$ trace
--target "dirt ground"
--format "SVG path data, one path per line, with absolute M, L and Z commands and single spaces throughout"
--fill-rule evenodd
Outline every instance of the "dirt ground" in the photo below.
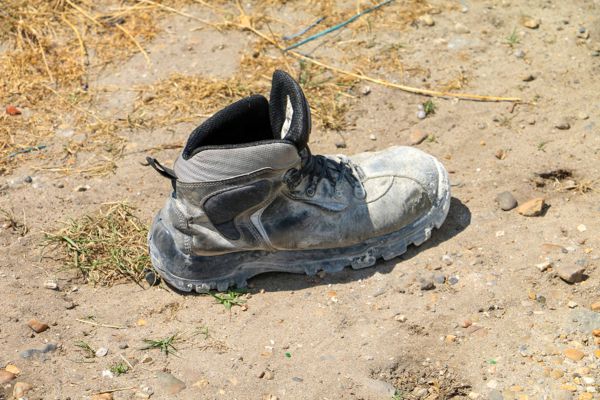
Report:
M 165 287 L 127 282 L 109 286 L 87 284 L 57 253 L 44 251 L 44 232 L 55 232 L 68 220 L 97 212 L 104 203 L 128 201 L 147 225 L 169 195 L 170 183 L 142 163 L 150 152 L 167 165 L 173 162 L 192 129 L 213 110 L 193 109 L 184 122 L 149 128 L 119 128 L 125 148 L 112 174 L 101 175 L 38 169 L 61 164 L 61 151 L 71 140 L 85 141 L 89 131 L 55 126 L 55 134 L 44 139 L 48 149 L 16 155 L 11 169 L 0 177 L 0 206 L 29 228 L 25 234 L 6 221 L 0 231 L 0 367 L 18 368 L 16 379 L 1 380 L 0 399 L 11 398 L 18 381 L 32 386 L 23 397 L 31 399 L 452 399 L 600 399 L 600 339 L 592 335 L 600 326 L 600 312 L 592 309 L 600 300 L 600 79 L 600 2 L 596 0 L 552 1 L 483 0 L 415 2 L 423 9 L 412 21 L 394 20 L 410 2 L 397 1 L 343 29 L 297 49 L 318 59 L 348 70 L 356 69 L 343 47 L 372 58 L 362 73 L 409 86 L 521 98 L 524 104 L 433 98 L 435 113 L 417 119 L 418 106 L 429 98 L 357 79 L 344 93 L 347 108 L 342 129 L 316 121 L 310 143 L 312 153 L 354 153 L 413 143 L 420 134 L 428 137 L 416 146 L 440 158 L 451 173 L 453 196 L 448 219 L 429 241 L 398 259 L 361 270 L 314 276 L 267 274 L 252 279 L 243 305 L 228 310 L 209 295 L 182 295 Z M 240 71 L 240 59 L 251 54 L 260 40 L 254 33 L 237 29 L 218 30 L 189 17 L 212 19 L 211 11 L 199 1 L 176 9 L 189 15 L 164 12 L 157 35 L 143 44 L 151 62 L 150 67 L 141 53 L 91 71 L 89 85 L 97 93 L 93 105 L 102 118 L 127 119 L 146 92 L 142 88 L 169 78 L 174 73 L 226 80 Z M 319 17 L 320 7 L 289 0 L 267 8 L 274 22 L 255 25 L 270 36 L 295 33 Z M 498 208 L 496 195 L 509 190 L 520 204 L 540 196 L 547 203 L 541 215 L 530 217 Z M 145 339 L 164 339 L 175 335 L 171 354 L 147 346 Z M 584 280 L 569 284 L 558 276 L 568 268 L 585 268 Z M 35 334 L 26 322 L 34 318 L 50 325 L 46 331 Z M 377 67 L 387 64 L 391 48 L 404 69 Z M 94 153 L 79 154 L 75 165 L 87 166 Z M 339 9 L 356 10 L 357 2 L 338 2 Z M 58 280 L 57 291 L 44 287 L 49 278 Z M 19 103 L 24 117 L 39 112 Z M 101 354 L 93 356 L 81 348 L 83 342 Z M 295 69 L 299 61 L 289 56 L 285 60 Z M 249 14 L 254 6 L 241 2 Z M 423 290 L 431 280 L 435 288 Z

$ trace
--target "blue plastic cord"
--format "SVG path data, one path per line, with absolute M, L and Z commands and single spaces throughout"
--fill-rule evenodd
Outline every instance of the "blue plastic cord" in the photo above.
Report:
M 339 29 L 351 23 L 359 18 L 364 15 L 369 13 L 394 1 L 395 0 L 386 0 L 355 15 L 347 20 L 324 30 L 289 46 L 283 50 L 287 51 L 298 47 L 304 44 L 314 40 L 323 36 L 329 33 Z

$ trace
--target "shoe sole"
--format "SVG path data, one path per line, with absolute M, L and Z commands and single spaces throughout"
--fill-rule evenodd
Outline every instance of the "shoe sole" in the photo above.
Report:
M 447 217 L 450 205 L 450 185 L 446 169 L 436 160 L 439 172 L 438 197 L 429 213 L 399 230 L 385 235 L 367 240 L 357 245 L 341 248 L 294 251 L 279 251 L 275 252 L 255 251 L 237 252 L 223 255 L 202 257 L 185 255 L 177 248 L 169 230 L 165 227 L 159 214 L 155 219 L 148 237 L 149 247 L 152 264 L 166 282 L 180 291 L 205 293 L 211 290 L 225 291 L 231 287 L 243 288 L 247 286 L 247 280 L 259 274 L 269 272 L 284 272 L 314 275 L 320 271 L 331 273 L 337 272 L 349 266 L 355 270 L 374 266 L 379 258 L 388 261 L 405 253 L 409 245 L 419 246 L 429 239 L 434 228 L 439 229 Z M 179 276 L 170 270 L 177 269 L 191 273 L 200 279 L 190 279 Z

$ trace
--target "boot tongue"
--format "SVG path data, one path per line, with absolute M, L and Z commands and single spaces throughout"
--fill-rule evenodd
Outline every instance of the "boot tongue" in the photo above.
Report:
M 284 71 L 276 70 L 273 75 L 272 86 L 270 96 L 270 104 L 269 111 L 272 130 L 275 139 L 284 139 L 293 142 L 300 151 L 304 149 L 308 143 L 311 127 L 311 120 L 310 109 L 302 90 L 296 81 Z

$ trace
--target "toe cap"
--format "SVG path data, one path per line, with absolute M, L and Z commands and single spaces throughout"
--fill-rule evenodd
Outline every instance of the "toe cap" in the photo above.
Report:
M 398 182 L 407 179 L 413 181 L 423 188 L 432 204 L 438 203 L 441 197 L 446 197 L 449 187 L 446 171 L 439 161 L 432 156 L 418 149 L 411 147 L 393 147 L 383 151 L 372 153 L 363 153 L 352 157 L 353 162 L 360 166 L 365 175 L 364 180 L 366 190 L 369 194 L 369 187 L 378 182 L 394 177 L 394 181 Z

